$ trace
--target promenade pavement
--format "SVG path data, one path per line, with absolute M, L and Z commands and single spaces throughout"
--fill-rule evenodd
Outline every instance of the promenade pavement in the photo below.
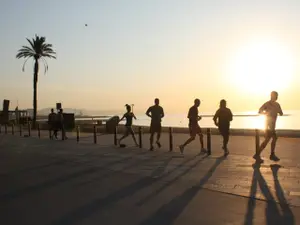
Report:
M 263 154 L 265 162 L 257 166 L 252 158 L 255 146 L 254 137 L 233 136 L 230 141 L 230 156 L 223 158 L 220 136 L 212 136 L 212 156 L 199 154 L 200 148 L 197 139 L 186 148 L 184 156 L 180 155 L 177 146 L 188 138 L 188 134 L 173 134 L 174 151 L 169 153 L 168 134 L 162 134 L 162 148 L 149 153 L 149 134 L 143 134 L 143 148 L 134 147 L 131 137 L 124 141 L 128 146 L 124 148 L 119 148 L 113 145 L 113 135 L 97 134 L 97 144 L 93 144 L 93 134 L 82 134 L 78 144 L 75 133 L 68 133 L 69 140 L 49 140 L 48 133 L 43 131 L 39 140 L 36 131 L 32 131 L 32 137 L 21 137 L 17 134 L 0 134 L 0 220 L 2 225 L 19 224 L 29 225 L 42 224 L 56 225 L 99 224 L 137 224 L 141 225 L 160 224 L 248 224 L 275 224 L 300 224 L 300 154 L 299 150 L 300 140 L 293 138 L 282 138 L 278 139 L 277 154 L 282 160 L 276 164 L 268 159 L 269 145 Z

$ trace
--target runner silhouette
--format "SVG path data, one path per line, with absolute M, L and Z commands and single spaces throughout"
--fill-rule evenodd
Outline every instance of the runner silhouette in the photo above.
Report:
M 201 102 L 199 99 L 195 99 L 194 102 L 194 104 L 189 110 L 187 118 L 189 118 L 189 126 L 190 138 L 183 144 L 179 146 L 181 154 L 183 154 L 185 146 L 194 141 L 197 134 L 198 134 L 200 143 L 201 145 L 201 151 L 202 153 L 206 153 L 206 151 L 204 148 L 203 136 L 201 128 L 198 123 L 199 120 L 201 120 L 201 116 L 198 115 L 198 107 L 200 106 Z
M 275 149 L 277 140 L 277 136 L 275 128 L 276 128 L 276 124 L 278 113 L 281 117 L 283 114 L 280 104 L 277 101 L 278 97 L 278 93 L 276 91 L 272 91 L 271 94 L 271 99 L 262 105 L 259 110 L 259 113 L 262 114 L 266 115 L 265 134 L 265 139 L 260 146 L 259 150 L 258 151 L 253 157 L 257 162 L 262 163 L 265 161 L 261 159 L 260 153 L 265 149 L 271 138 L 272 140 L 271 145 L 271 149 L 270 160 L 277 161 L 281 160 L 275 155 Z
M 125 105 L 127 111 L 119 121 L 119 122 L 126 118 L 125 128 L 125 132 L 123 136 L 119 139 L 119 145 L 121 145 L 121 141 L 127 137 L 128 137 L 129 134 L 131 134 L 134 141 L 137 147 L 138 145 L 138 144 L 136 140 L 134 132 L 132 128 L 132 122 L 133 118 L 136 119 L 136 117 L 132 111 L 131 113 L 131 106 L 127 104 Z
M 147 112 L 146 110 L 146 115 L 151 118 L 150 131 L 150 151 L 152 151 L 154 150 L 153 143 L 153 138 L 155 133 L 157 133 L 157 136 L 156 143 L 160 149 L 161 145 L 160 143 L 161 129 L 161 120 L 164 116 L 164 112 L 163 108 L 159 105 L 159 100 L 157 97 L 154 101 L 155 103 L 156 104 L 148 108 Z
M 233 117 L 232 113 L 230 109 L 226 107 L 226 100 L 222 99 L 220 102 L 220 107 L 216 112 L 213 118 L 215 125 L 218 127 L 219 131 L 223 138 L 223 145 L 222 147 L 224 151 L 224 156 L 227 156 L 229 153 L 227 146 L 229 141 L 230 129 L 230 121 L 232 121 Z

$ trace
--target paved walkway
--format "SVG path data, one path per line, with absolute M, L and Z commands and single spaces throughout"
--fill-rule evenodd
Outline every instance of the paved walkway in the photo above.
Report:
M 232 137 L 230 145 L 230 155 L 224 159 L 220 146 L 221 140 L 219 136 L 212 136 L 212 156 L 198 155 L 199 143 L 195 141 L 186 150 L 185 155 L 181 156 L 176 148 L 172 153 L 168 152 L 168 134 L 163 135 L 162 140 L 163 147 L 157 151 L 149 152 L 148 134 L 143 136 L 144 149 L 134 147 L 130 138 L 124 142 L 128 144 L 127 148 L 118 148 L 113 145 L 113 135 L 97 135 L 97 144 L 93 144 L 92 134 L 83 134 L 78 144 L 73 133 L 68 133 L 69 139 L 65 141 L 49 141 L 47 132 L 42 132 L 41 139 L 38 139 L 36 133 L 32 132 L 33 137 L 26 138 L 8 134 L 0 134 L 0 175 L 2 182 L 0 189 L 0 219 L 5 225 L 16 224 L 51 224 L 55 225 L 72 224 L 200 224 L 300 224 L 300 154 L 298 150 L 300 139 L 281 138 L 278 142 L 278 154 L 282 159 L 277 165 L 267 159 L 269 148 L 265 150 L 265 164 L 255 165 L 252 157 L 254 146 L 254 137 Z M 188 135 L 174 134 L 174 147 L 183 142 Z

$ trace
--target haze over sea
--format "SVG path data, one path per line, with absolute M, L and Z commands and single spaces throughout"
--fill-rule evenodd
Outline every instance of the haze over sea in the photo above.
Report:
M 233 112 L 234 115 L 246 115 L 244 116 L 234 116 L 233 120 L 231 123 L 231 128 L 240 129 L 256 129 L 254 128 L 263 129 L 264 127 L 264 122 L 265 116 L 257 116 L 257 112 L 251 111 L 253 112 Z M 300 130 L 300 119 L 299 121 L 300 114 L 300 110 L 290 110 L 288 111 L 284 111 L 284 116 L 278 116 L 277 120 L 277 124 L 276 128 L 284 130 Z M 181 127 L 187 127 L 188 123 L 187 114 L 170 114 L 166 113 L 166 114 L 162 121 L 162 126 Z M 212 117 L 213 113 L 203 113 L 199 112 L 199 115 L 203 116 L 199 123 L 201 127 L 215 127 Z M 132 123 L 135 125 L 150 125 L 150 118 L 145 115 L 141 114 L 137 114 L 137 119 Z M 124 125 L 124 122 L 119 123 Z M 116 114 L 120 116 L 122 114 Z

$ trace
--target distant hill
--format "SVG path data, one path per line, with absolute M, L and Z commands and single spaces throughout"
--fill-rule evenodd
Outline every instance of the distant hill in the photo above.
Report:
M 90 116 L 100 116 L 115 115 L 122 114 L 122 112 L 118 112 L 117 110 L 88 110 L 84 109 L 68 108 L 63 108 L 64 112 L 69 113 L 74 113 L 75 115 Z M 38 110 L 37 114 L 42 116 L 43 115 L 47 115 L 50 113 L 51 109 L 50 106 L 49 108 L 45 108 Z

